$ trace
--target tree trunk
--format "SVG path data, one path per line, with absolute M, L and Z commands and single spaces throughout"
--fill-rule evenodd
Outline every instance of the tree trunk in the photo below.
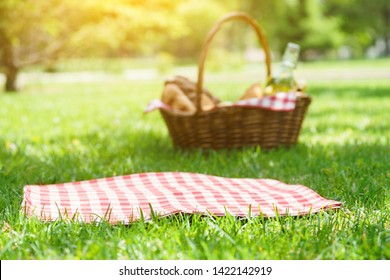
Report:
M 388 6 L 383 9 L 382 14 L 384 22 L 384 35 L 385 47 L 385 51 L 384 55 L 386 56 L 390 56 L 390 6 L 388 3 Z
M 17 67 L 13 66 L 8 66 L 6 69 L 5 74 L 6 78 L 5 87 L 5 91 L 9 93 L 13 93 L 17 91 L 18 91 L 17 81 L 17 77 L 19 72 L 19 70 Z
M 4 72 L 6 79 L 4 88 L 6 93 L 13 93 L 17 91 L 18 91 L 17 82 L 17 78 L 20 68 L 16 63 L 15 61 L 14 50 L 12 45 L 8 39 L 3 36 L 0 35 L 0 41 L 2 44 L 3 49 L 2 54 L 1 58 L 0 56 L 0 61 L 3 66 Z
M 390 56 L 390 36 L 389 36 L 386 34 L 385 33 L 384 39 L 385 45 L 384 56 Z

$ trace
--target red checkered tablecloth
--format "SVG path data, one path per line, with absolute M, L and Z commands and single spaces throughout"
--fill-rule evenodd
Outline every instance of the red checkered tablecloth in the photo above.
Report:
M 261 98 L 254 98 L 242 100 L 236 102 L 231 104 L 230 106 L 237 107 L 254 107 L 266 109 L 274 111 L 292 111 L 295 109 L 297 97 L 295 92 L 279 92 L 274 95 L 269 96 L 265 96 Z M 170 107 L 162 102 L 161 100 L 157 99 L 151 101 L 143 112 L 148 113 L 157 109 L 161 109 L 170 110 Z M 214 110 L 219 108 L 217 106 Z
M 229 213 L 234 216 L 261 215 L 272 217 L 277 214 L 294 216 L 317 212 L 323 209 L 335 209 L 340 207 L 342 203 L 332 200 L 325 199 L 312 190 L 302 185 L 289 185 L 273 179 L 260 179 L 226 178 L 201 174 L 177 172 L 161 172 L 159 173 L 146 173 L 69 183 L 45 185 L 28 185 L 24 187 L 24 195 L 22 206 L 27 216 L 36 216 L 43 220 L 50 221 L 62 218 L 71 218 L 79 221 L 90 222 L 106 219 L 112 224 L 121 223 L 127 224 L 140 219 L 141 215 L 147 219 L 151 218 L 153 212 L 158 215 L 165 216 L 177 213 L 198 213 L 203 214 L 210 213 L 221 217 Z

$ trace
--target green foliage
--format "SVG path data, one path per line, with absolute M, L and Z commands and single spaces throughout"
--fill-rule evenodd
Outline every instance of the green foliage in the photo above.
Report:
M 176 1 L 143 1 L 141 6 L 137 1 L 116 0 L 107 2 L 87 0 L 82 2 L 73 0 L 59 1 L 47 1 L 43 0 L 33 1 L 8 0 L 0 6 L 3 15 L 0 21 L 0 27 L 5 36 L 4 40 L 12 45 L 16 54 L 22 57 L 15 57 L 15 60 L 24 60 L 24 55 L 28 58 L 37 55 L 41 60 L 50 59 L 51 52 L 44 53 L 45 49 L 61 48 L 61 54 L 76 57 L 91 55 L 117 55 L 132 52 L 146 51 L 153 46 L 153 42 L 163 35 L 165 39 L 169 36 L 176 36 L 181 34 L 183 28 L 175 13 Z M 29 61 L 21 64 L 30 64 L 36 61 Z M 18 21 L 18 18 L 23 18 L 23 21 Z
M 207 34 L 216 21 L 223 15 L 232 10 L 244 10 L 257 19 L 267 35 L 273 54 L 280 54 L 290 40 L 302 46 L 302 58 L 307 59 L 327 55 L 332 52 L 335 58 L 339 46 L 346 45 L 353 50 L 355 55 L 362 55 L 377 39 L 382 39 L 385 44 L 384 54 L 390 54 L 390 28 L 389 24 L 390 12 L 390 2 L 386 0 L 371 1 L 367 0 L 311 0 L 284 0 L 264 1 L 250 0 L 244 1 L 190 0 L 186 1 L 174 0 L 157 1 L 153 0 L 142 1 L 124 0 L 102 1 L 88 0 L 84 1 L 68 0 L 63 1 L 29 0 L 2 0 L 0 4 L 0 69 L 7 77 L 6 89 L 16 90 L 16 78 L 20 70 L 29 65 L 44 64 L 50 69 L 55 69 L 57 60 L 64 58 L 146 56 L 152 57 L 164 52 L 181 59 L 193 59 L 198 57 Z M 216 38 L 215 49 L 224 52 L 242 52 L 245 48 L 257 47 L 257 41 L 243 25 L 233 24 L 220 32 Z
M 164 124 L 159 113 L 141 114 L 149 100 L 160 96 L 163 81 L 131 82 L 116 79 L 115 83 L 104 81 L 89 83 L 59 83 L 52 80 L 27 84 L 23 93 L 15 96 L 0 95 L 2 105 L 0 131 L 0 248 L 0 259 L 389 259 L 390 208 L 389 191 L 390 179 L 388 170 L 390 129 L 387 119 L 390 108 L 388 103 L 390 83 L 386 80 L 367 82 L 311 83 L 309 90 L 313 100 L 303 126 L 299 144 L 295 147 L 265 152 L 260 149 L 245 149 L 219 152 L 183 151 L 173 149 Z M 289 183 L 305 184 L 325 197 L 342 201 L 345 205 L 337 212 L 324 212 L 299 218 L 261 218 L 240 219 L 229 216 L 219 218 L 209 215 L 179 215 L 134 223 L 129 226 L 101 224 L 82 224 L 64 221 L 46 223 L 24 217 L 19 213 L 23 186 L 27 184 L 44 184 L 74 181 L 151 171 L 188 171 L 230 177 L 273 178 Z M 218 79 L 208 81 L 207 86 L 238 98 L 237 88 L 247 86 L 247 74 L 243 73 L 239 82 L 228 78 L 239 74 L 226 72 Z M 340 65 L 327 62 L 330 70 Z M 350 67 L 360 67 L 354 63 Z
M 377 0 L 373 1 L 369 0 L 327 0 L 326 14 L 337 15 L 341 21 L 341 29 L 346 35 L 348 39 L 348 44 L 357 56 L 362 56 L 365 50 L 370 46 L 378 39 L 383 39 L 385 44 L 385 55 L 390 55 L 390 24 L 389 20 L 390 16 L 390 2 L 386 0 Z
M 178 1 L 173 0 L 159 1 L 151 0 L 139 2 L 139 1 L 118 0 L 106 2 L 98 2 L 92 1 L 83 1 L 84 11 L 92 17 L 92 21 L 87 24 L 82 26 L 82 30 L 74 39 L 76 45 L 87 48 L 88 52 L 82 52 L 81 54 L 95 55 L 100 56 L 120 56 L 149 53 L 155 53 L 162 41 L 169 39 L 173 39 L 181 35 L 186 31 L 184 26 L 177 16 L 176 12 Z
M 156 45 L 160 45 L 162 40 L 180 35 L 183 31 L 184 27 L 175 15 L 175 8 L 178 2 L 173 0 L 159 1 L 152 0 L 139 2 L 123 0 L 108 1 L 95 1 L 91 0 L 83 1 L 69 0 L 63 1 L 55 0 L 51 1 L 41 0 L 8 0 L 0 3 L 0 11 L 2 15 L 0 19 L 0 63 L 6 75 L 6 91 L 13 91 L 17 89 L 16 82 L 17 75 L 21 68 L 31 65 L 48 63 L 52 68 L 54 62 L 63 57 L 108 56 L 121 56 L 138 53 L 153 53 L 157 50 Z
M 303 39 L 300 43 L 304 49 L 315 49 L 321 51 L 332 49 L 336 49 L 341 46 L 344 42 L 344 34 L 341 32 L 340 27 L 339 18 L 332 16 L 324 16 L 324 5 L 319 1 L 306 1 L 306 16 L 301 20 L 300 25 L 304 33 Z
M 167 44 L 163 45 L 164 48 L 174 53 L 177 57 L 188 58 L 198 57 L 202 48 L 205 38 L 209 31 L 218 19 L 224 15 L 228 10 L 219 2 L 206 0 L 190 0 L 188 1 L 184 1 L 178 6 L 177 15 L 180 17 L 187 29 L 186 34 Z
M 264 28 L 271 45 L 272 50 L 282 53 L 288 41 L 295 42 L 301 45 L 302 53 L 302 58 L 310 58 L 310 53 L 315 53 L 322 56 L 326 51 L 336 49 L 344 43 L 344 35 L 340 29 L 340 21 L 337 16 L 325 14 L 325 6 L 324 1 L 314 0 L 296 0 L 286 1 L 282 0 L 268 1 L 258 1 L 252 0 L 245 4 L 243 2 L 243 8 L 256 17 Z
M 3 53 L 8 52 L 8 59 L 4 56 L 0 56 L 0 65 L 6 66 L 10 63 L 14 64 L 18 68 L 37 63 L 50 59 L 58 55 L 59 51 L 67 45 L 69 40 L 68 36 L 72 28 L 73 21 L 77 19 L 78 10 L 75 1 L 67 0 L 69 1 L 41 1 L 31 1 L 9 0 L 1 3 L 0 8 L 2 16 L 0 19 L 0 40 Z M 66 14 L 66 21 L 64 18 Z

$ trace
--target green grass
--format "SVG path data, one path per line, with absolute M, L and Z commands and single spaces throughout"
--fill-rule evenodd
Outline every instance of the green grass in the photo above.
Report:
M 309 85 L 313 100 L 303 126 L 299 144 L 292 148 L 265 152 L 255 148 L 230 151 L 208 152 L 175 150 L 172 146 L 163 121 L 157 112 L 146 115 L 141 114 L 145 106 L 151 99 L 158 97 L 162 89 L 161 81 L 72 84 L 50 82 L 26 85 L 23 92 L 17 95 L 0 95 L 0 225 L 3 229 L 0 235 L 0 259 L 390 259 L 390 121 L 390 82 L 383 80 L 363 83 L 345 82 L 333 86 L 319 83 Z M 326 198 L 343 201 L 343 208 L 336 212 L 325 212 L 302 217 L 240 219 L 233 217 L 220 217 L 192 215 L 179 215 L 147 221 L 140 221 L 130 225 L 84 224 L 61 221 L 47 223 L 25 218 L 19 213 L 23 186 L 27 184 L 48 184 L 151 171 L 187 171 L 230 177 L 273 178 L 288 183 L 299 183 L 308 186 Z M 248 84 L 234 81 L 225 83 L 211 81 L 208 86 L 221 92 L 225 98 L 235 98 Z

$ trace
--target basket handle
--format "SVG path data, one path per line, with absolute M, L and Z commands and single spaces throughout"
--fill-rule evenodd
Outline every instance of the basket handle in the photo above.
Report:
M 199 59 L 198 74 L 197 86 L 196 91 L 196 111 L 197 113 L 202 111 L 201 104 L 201 94 L 202 96 L 204 66 L 208 50 L 212 40 L 223 24 L 226 22 L 238 19 L 243 20 L 249 24 L 253 27 L 262 46 L 264 50 L 265 54 L 265 59 L 267 74 L 267 79 L 269 79 L 271 75 L 271 60 L 269 48 L 266 38 L 264 34 L 256 20 L 255 20 L 247 14 L 243 12 L 231 12 L 226 15 L 219 20 L 210 31 L 207 37 L 205 42 Z

